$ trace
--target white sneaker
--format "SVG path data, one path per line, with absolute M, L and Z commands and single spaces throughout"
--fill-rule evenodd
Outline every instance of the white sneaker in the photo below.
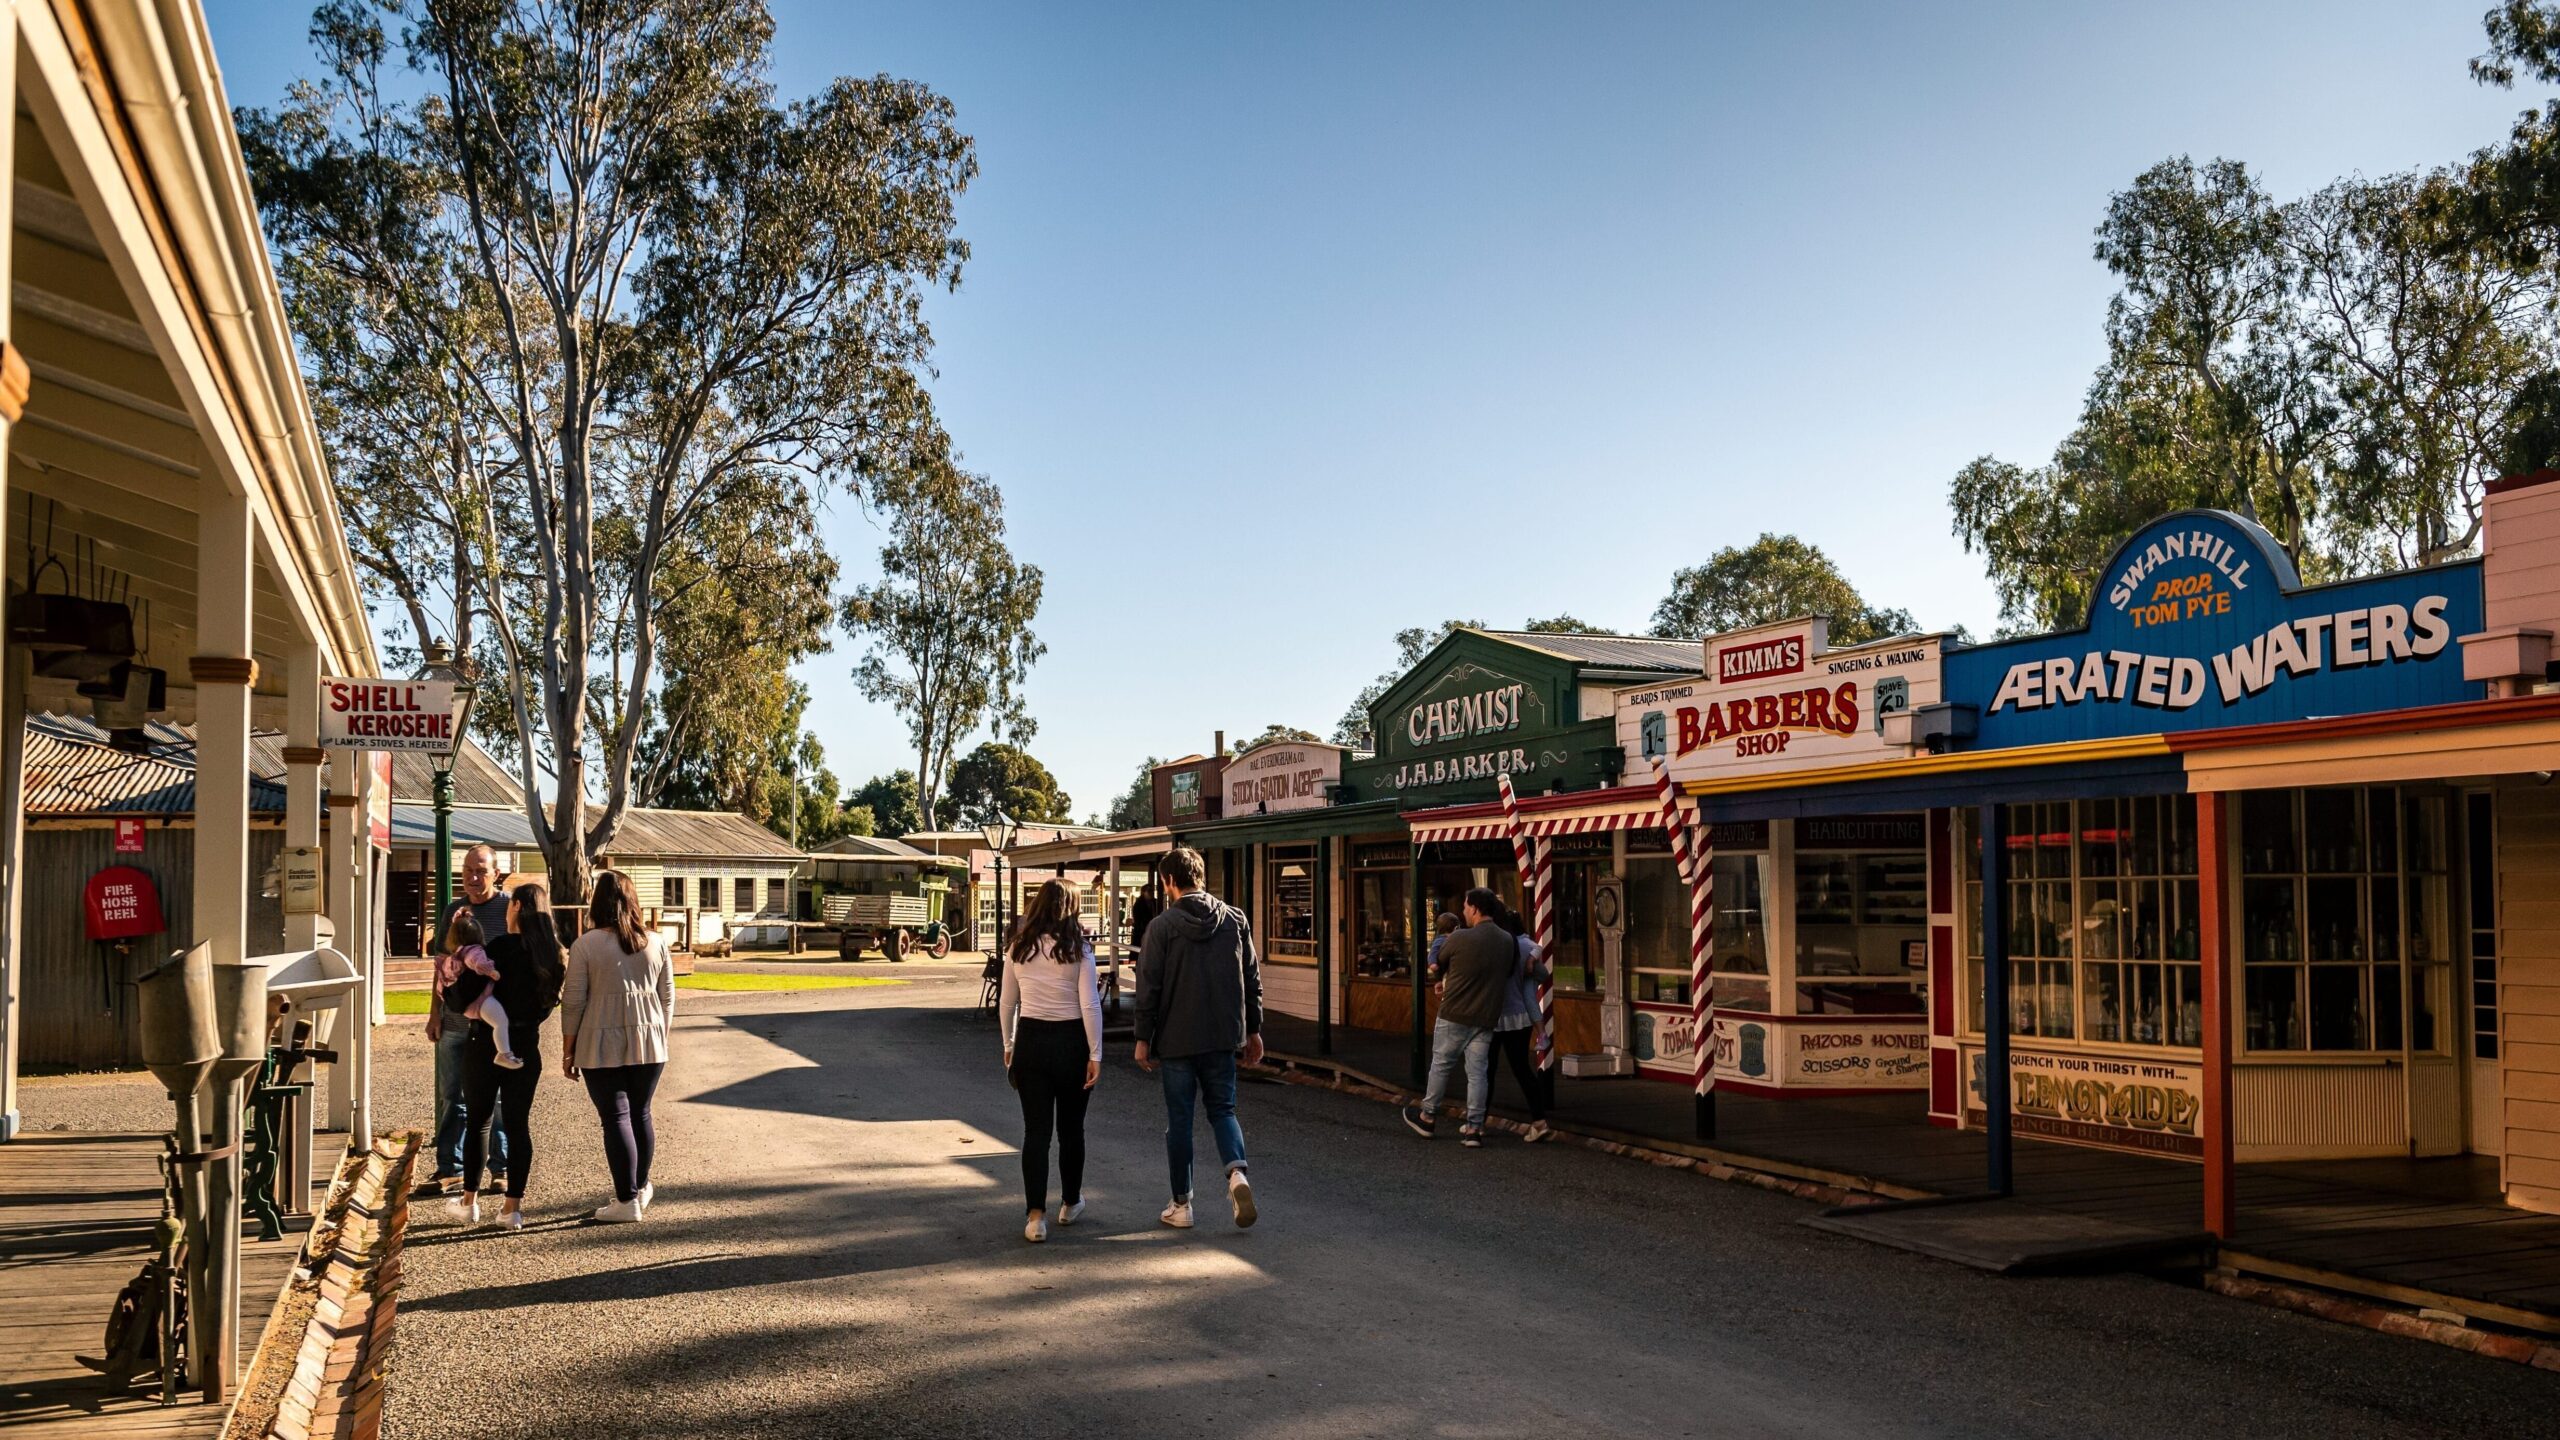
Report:
M 525 1062 L 515 1054 L 502 1052 L 495 1056 L 494 1063 L 500 1068 L 510 1070 L 518 1070 L 523 1068 Z
M 518 1210 L 502 1211 L 497 1218 L 496 1222 L 500 1228 L 510 1231 L 521 1231 L 524 1222 L 522 1212 Z
M 1078 1201 L 1071 1204 L 1062 1204 L 1057 1213 L 1056 1223 L 1062 1227 L 1074 1224 L 1081 1216 L 1085 1207 L 1084 1202 Z
M 643 1216 L 654 1200 L 654 1184 L 644 1184 L 635 1197 L 635 1203 Z
M 446 1203 L 446 1208 L 457 1224 L 467 1227 L 477 1225 L 481 1218 L 477 1196 L 467 1192 L 449 1199 Z
M 1179 1229 L 1193 1228 L 1192 1203 L 1187 1199 L 1177 1199 L 1170 1202 L 1160 1214 L 1160 1222 L 1166 1226 Z
M 1045 1212 L 1033 1212 L 1028 1215 L 1023 1234 L 1026 1241 L 1034 1243 L 1044 1242 L 1048 1238 L 1049 1230 L 1047 1218 Z
M 1244 1170 L 1229 1172 L 1228 1191 L 1233 1206 L 1235 1222 L 1239 1228 L 1249 1228 L 1257 1221 L 1258 1215 L 1252 1188 Z
M 638 1200 L 620 1201 L 598 1208 L 588 1217 L 595 1222 L 608 1224 L 635 1223 L 642 1219 L 642 1212 Z

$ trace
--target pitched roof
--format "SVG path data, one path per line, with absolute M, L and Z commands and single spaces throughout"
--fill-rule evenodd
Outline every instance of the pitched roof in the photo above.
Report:
M 749 816 L 734 812 L 631 808 L 625 815 L 609 851 L 617 855 L 661 858 L 742 859 L 797 861 L 806 857 Z
M 1545 651 L 1582 664 L 1611 669 L 1642 670 L 1676 674 L 1699 672 L 1703 662 L 1701 640 L 1593 634 L 1487 630 L 1479 632 L 1510 643 Z
M 191 815 L 196 807 L 196 744 L 191 728 L 162 721 L 149 722 L 143 730 L 148 746 L 139 753 L 114 747 L 107 731 L 84 719 L 48 713 L 30 714 L 26 722 L 25 807 L 27 814 L 56 817 L 94 815 Z M 249 801 L 252 814 L 282 814 L 286 805 L 280 751 L 272 771 L 260 764 L 253 739 Z

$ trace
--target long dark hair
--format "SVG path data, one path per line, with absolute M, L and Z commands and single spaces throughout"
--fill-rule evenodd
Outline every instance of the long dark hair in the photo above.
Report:
M 630 881 L 618 871 L 606 870 L 596 874 L 587 912 L 588 928 L 613 930 L 624 954 L 640 953 L 645 943 L 637 902 Z
M 563 966 L 563 950 L 550 904 L 546 886 L 540 882 L 528 881 L 514 887 L 510 893 L 514 908 L 515 932 L 527 955 L 546 973 L 554 973 Z
M 1064 881 L 1052 879 L 1044 884 L 1017 925 L 1009 947 L 1009 958 L 1018 963 L 1027 962 L 1037 953 L 1039 942 L 1044 937 L 1052 941 L 1055 961 L 1064 965 L 1080 958 L 1086 942 L 1078 916 L 1078 903 L 1073 890 Z

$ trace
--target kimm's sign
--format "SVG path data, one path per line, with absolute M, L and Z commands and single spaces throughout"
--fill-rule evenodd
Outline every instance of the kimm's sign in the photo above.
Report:
M 1659 757 L 1677 779 L 1835 765 L 1900 755 L 1902 748 L 1886 743 L 1882 722 L 1886 717 L 1939 699 L 1942 638 L 1913 636 L 1841 649 L 1828 647 L 1827 622 L 1816 617 L 1706 640 L 1702 679 L 1620 689 L 1614 696 L 1618 738 L 1635 771 Z
M 1979 707 L 1978 746 L 2011 746 L 2310 718 L 2460 701 L 2476 697 L 2479 687 L 2464 680 L 2457 636 L 2482 629 L 2481 582 L 2476 560 L 2306 589 L 2274 537 L 2244 518 L 2219 511 L 2187 511 L 2162 518 L 2129 538 L 2103 572 L 2085 629 L 1958 650 L 1946 660 L 1950 699 Z
M 465 717 L 460 712 L 462 698 L 453 682 L 370 678 L 332 678 L 323 680 L 320 743 L 324 748 L 442 754 L 453 751 Z

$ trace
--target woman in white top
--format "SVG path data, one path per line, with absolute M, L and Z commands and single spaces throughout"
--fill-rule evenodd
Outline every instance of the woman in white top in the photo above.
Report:
M 1048 1154 L 1053 1134 L 1057 1144 L 1062 1197 L 1056 1223 L 1072 1225 L 1083 1209 L 1084 1118 L 1090 1093 L 1100 1074 L 1102 1023 L 1094 953 L 1080 926 L 1075 891 L 1054 879 L 1043 886 L 1011 936 L 1001 980 L 999 1014 L 1007 1073 L 1020 1098 L 1025 1126 L 1022 1163 L 1027 1209 L 1025 1239 L 1036 1243 L 1047 1239 Z
M 655 1193 L 649 1179 L 655 1143 L 650 1101 L 669 1055 L 668 1035 L 673 1005 L 672 973 L 663 938 L 642 929 L 637 897 L 627 877 L 608 869 L 594 876 L 585 931 L 568 950 L 560 1011 L 566 1077 L 583 1080 L 600 1118 L 615 1201 L 594 1211 L 590 1218 L 603 1223 L 629 1223 L 642 1219 Z

